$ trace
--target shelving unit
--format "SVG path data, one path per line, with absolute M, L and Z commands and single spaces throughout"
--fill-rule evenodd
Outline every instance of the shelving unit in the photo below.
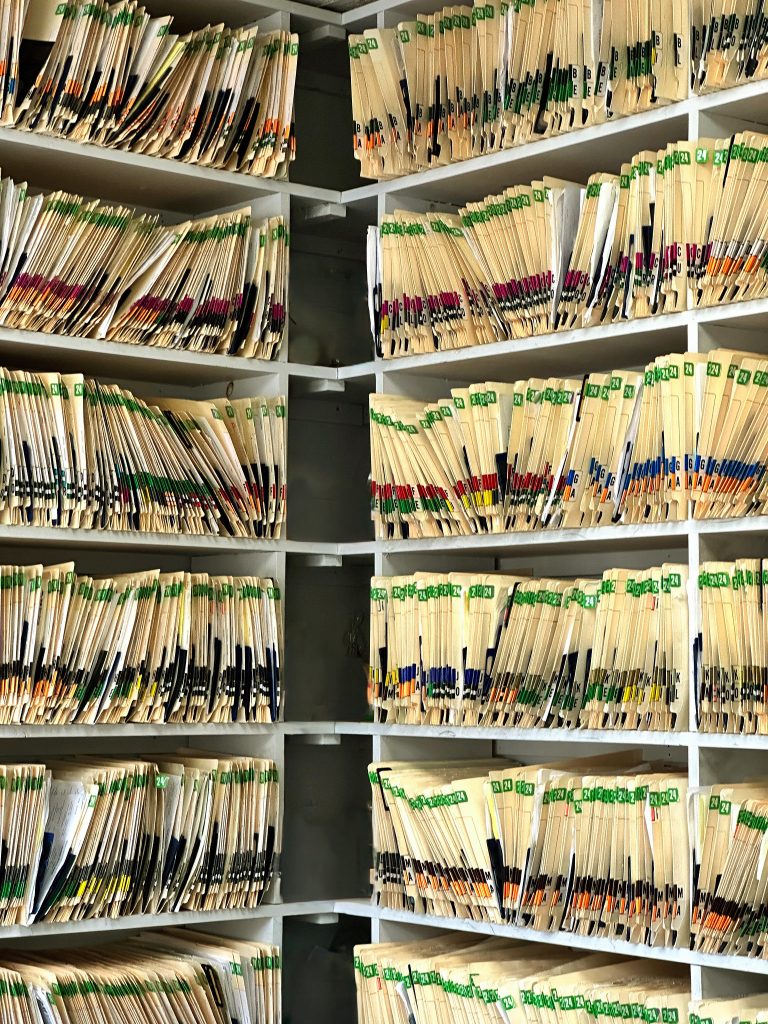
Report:
M 325 135 L 339 113 L 339 137 L 348 140 L 346 32 L 387 25 L 442 5 L 435 0 L 377 0 L 344 13 L 288 0 L 216 0 L 216 17 L 235 25 L 262 19 L 267 28 L 292 26 L 302 34 L 297 85 L 298 176 L 338 175 L 332 186 L 265 180 L 0 128 L 1 170 L 38 188 L 65 187 L 164 211 L 172 219 L 248 204 L 260 215 L 292 216 L 291 337 L 276 362 L 249 361 L 0 328 L 0 365 L 76 370 L 129 385 L 142 394 L 289 394 L 288 523 L 285 539 L 265 541 L 0 526 L 0 549 L 6 562 L 71 557 L 87 571 L 105 572 L 138 565 L 271 575 L 282 587 L 286 612 L 285 721 L 277 724 L 0 726 L 5 757 L 42 757 L 54 751 L 157 752 L 184 746 L 260 754 L 276 759 L 283 782 L 285 825 L 282 883 L 257 910 L 131 918 L 0 930 L 0 941 L 56 945 L 64 935 L 80 942 L 173 923 L 286 944 L 286 981 L 290 977 L 293 928 L 312 927 L 320 948 L 335 949 L 348 992 L 322 991 L 314 1020 L 351 1022 L 351 942 L 419 936 L 423 929 L 449 928 L 656 959 L 674 958 L 690 966 L 694 995 L 768 988 L 766 962 L 658 950 L 481 923 L 420 917 L 374 907 L 367 898 L 370 828 L 365 764 L 371 760 L 504 754 L 535 763 L 556 745 L 577 756 L 596 746 L 638 748 L 687 768 L 693 784 L 766 771 L 767 737 L 700 736 L 692 719 L 676 734 L 379 725 L 364 721 L 369 577 L 424 569 L 501 570 L 520 565 L 539 573 L 598 572 L 611 565 L 643 566 L 678 560 L 689 564 L 691 625 L 698 621 L 697 567 L 705 559 L 768 554 L 768 517 L 410 541 L 373 541 L 367 506 L 367 393 L 374 390 L 435 398 L 456 384 L 642 365 L 664 351 L 706 351 L 722 344 L 768 353 L 768 299 L 411 358 L 374 360 L 365 324 L 364 225 L 397 208 L 420 210 L 455 205 L 545 173 L 583 180 L 593 171 L 615 169 L 634 152 L 681 138 L 728 134 L 745 126 L 768 126 L 768 83 L 755 83 L 450 166 L 385 182 L 359 184 L 351 151 L 339 156 Z M 157 6 L 196 26 L 210 21 L 208 0 L 166 0 Z M 317 120 L 310 97 L 320 92 L 329 114 Z
M 295 237 L 301 243 L 303 223 L 312 227 L 337 212 L 341 191 L 292 181 L 267 180 L 0 127 L 0 166 L 3 174 L 28 183 L 32 190 L 65 189 L 160 212 L 167 222 L 244 206 L 260 217 L 281 215 L 290 226 L 292 216 L 300 224 Z M 17 330 L 0 326 L 0 366 L 77 372 L 124 385 L 140 395 L 183 395 L 195 398 L 286 394 L 300 412 L 289 425 L 290 492 L 314 461 L 306 451 L 309 437 L 323 438 L 337 429 L 327 398 L 340 390 L 337 367 L 289 361 L 287 343 L 272 363 Z M 79 570 L 101 574 L 137 568 L 256 574 L 275 578 L 288 605 L 293 586 L 342 565 L 338 547 L 324 520 L 315 527 L 274 540 L 5 526 L 0 527 L 0 550 L 3 563 L 74 560 Z M 294 720 L 273 724 L 79 724 L 68 726 L 0 725 L 2 758 L 44 760 L 61 755 L 159 755 L 183 748 L 272 757 L 280 772 L 283 825 L 293 846 L 303 827 L 301 802 L 290 800 L 292 762 L 337 761 L 342 739 L 334 721 Z M 234 935 L 289 947 L 284 933 L 305 928 L 317 932 L 336 918 L 333 898 L 337 888 L 332 878 L 317 886 L 318 899 L 300 899 L 297 870 L 283 868 L 258 909 L 170 913 L 0 928 L 0 944 L 6 950 L 18 944 L 38 948 L 116 942 L 144 929 L 188 925 L 215 934 Z M 174 12 L 185 26 L 199 27 L 219 18 L 241 25 L 258 20 L 267 29 L 294 27 L 304 35 L 309 50 L 343 34 L 340 15 L 293 2 L 254 3 L 249 0 L 223 0 L 212 8 L 206 0 L 157 2 L 152 12 Z M 311 686 L 297 675 L 293 688 L 288 654 L 284 668 L 287 715 L 291 715 L 291 700 Z M 319 430 L 311 417 L 303 428 L 301 405 L 327 421 Z M 300 304 L 302 280 L 299 272 L 295 278 Z M 309 230 L 305 243 L 311 248 L 316 239 Z M 320 827 L 332 827 L 327 810 Z M 286 1011 L 290 1017 L 290 990 L 286 990 Z M 305 139 L 312 147 L 311 125 Z M 286 977 L 294 963 L 288 956 Z M 328 265 L 338 258 L 331 250 Z
M 365 363 L 339 371 L 343 381 L 375 380 L 375 390 L 433 401 L 445 395 L 450 387 L 482 381 L 511 381 L 534 375 L 580 375 L 588 371 L 641 367 L 663 352 L 706 352 L 720 345 L 768 353 L 768 303 L 760 300 L 469 348 Z M 751 83 L 739 88 L 704 96 L 573 133 L 397 179 L 359 185 L 342 192 L 341 202 L 365 211 L 372 222 L 397 209 L 419 212 L 455 207 L 510 186 L 549 174 L 583 182 L 592 172 L 615 170 L 641 148 L 658 148 L 676 139 L 728 135 L 745 128 L 768 131 L 768 83 Z M 667 561 L 688 563 L 691 630 L 698 632 L 698 570 L 702 560 L 768 554 L 768 520 L 691 521 L 483 536 L 374 541 L 369 548 L 376 576 L 419 571 L 483 571 L 524 569 L 536 575 L 596 574 L 611 566 L 645 567 Z M 506 755 L 533 764 L 550 757 L 556 744 L 559 756 L 582 756 L 594 749 L 636 748 L 650 758 L 686 767 L 692 785 L 765 774 L 768 737 L 711 736 L 697 733 L 692 700 L 690 718 L 681 732 L 663 734 L 392 725 L 359 726 L 370 737 L 373 761 Z M 336 912 L 370 919 L 372 941 L 414 939 L 436 927 L 654 959 L 674 960 L 689 966 L 694 996 L 768 989 L 766 963 L 738 958 L 706 956 L 686 950 L 657 950 L 560 933 L 554 935 L 482 922 L 425 917 L 373 906 L 366 901 L 338 901 Z M 390 26 L 431 4 L 378 0 L 355 12 L 354 25 Z M 339 546 L 342 558 L 365 558 L 360 542 Z

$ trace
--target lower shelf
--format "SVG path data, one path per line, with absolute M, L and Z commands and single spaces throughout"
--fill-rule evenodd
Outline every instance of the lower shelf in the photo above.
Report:
M 225 910 L 132 915 L 114 919 L 102 918 L 62 923 L 40 923 L 29 926 L 0 927 L 0 942 L 16 941 L 27 938 L 44 938 L 76 934 L 84 935 L 134 931 L 152 928 L 191 926 L 229 922 L 274 919 L 283 919 L 289 917 L 311 917 L 335 912 L 335 904 L 333 900 L 286 903 L 263 904 L 256 908 Z
M 378 920 L 396 922 L 451 931 L 460 931 L 594 952 L 610 953 L 638 958 L 669 961 L 692 966 L 734 971 L 759 975 L 768 975 L 768 961 L 743 957 L 703 954 L 685 949 L 651 948 L 623 941 L 582 936 L 563 932 L 549 933 L 516 926 L 416 914 L 374 906 L 369 900 L 348 900 L 335 902 L 335 913 Z
M 82 935 L 116 933 L 166 927 L 198 926 L 245 921 L 294 918 L 324 918 L 342 915 L 452 931 L 460 931 L 594 952 L 601 952 L 636 958 L 671 961 L 693 966 L 768 976 L 768 961 L 743 957 L 704 954 L 684 949 L 652 948 L 617 940 L 587 937 L 563 932 L 549 933 L 515 926 L 468 920 L 443 918 L 432 915 L 422 915 L 374 906 L 369 899 L 304 901 L 266 904 L 250 909 L 170 913 L 128 916 L 115 919 L 99 919 L 61 923 L 43 923 L 31 926 L 12 926 L 0 929 L 0 944 L 27 939 L 53 938 L 75 934 Z

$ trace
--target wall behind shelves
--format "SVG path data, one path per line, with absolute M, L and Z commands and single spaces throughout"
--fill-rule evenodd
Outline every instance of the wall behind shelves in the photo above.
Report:
M 286 662 L 286 716 L 288 720 L 305 721 L 363 720 L 367 709 L 365 670 L 368 658 L 369 634 L 369 590 L 373 564 L 344 565 L 340 567 L 309 567 L 299 561 L 288 565 L 285 607 L 286 637 L 300 637 L 300 642 L 289 647 Z M 351 647 L 362 651 L 359 656 Z
M 370 472 L 370 459 L 367 408 L 359 401 L 345 401 L 343 395 L 330 394 L 306 399 L 297 398 L 289 402 L 288 431 L 288 457 L 290 469 L 290 493 L 288 501 L 288 536 L 294 540 L 319 540 L 336 542 L 368 539 L 371 529 L 368 490 L 366 482 Z
M 325 744 L 300 736 L 286 738 L 285 795 L 286 809 L 282 850 L 282 891 L 284 900 L 295 901 L 366 896 L 369 892 L 369 874 L 372 861 L 370 811 L 370 787 L 366 770 L 371 758 L 371 746 L 369 737 L 344 737 L 342 741 Z

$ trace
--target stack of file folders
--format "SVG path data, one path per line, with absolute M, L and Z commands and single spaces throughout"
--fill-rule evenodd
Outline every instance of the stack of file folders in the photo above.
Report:
M 396 942 L 355 946 L 358 1024 L 454 1024 L 469 1019 L 480 1024 L 539 1024 L 543 1018 L 558 1024 L 572 1024 L 585 1017 L 596 1024 L 610 1024 L 618 1018 L 636 1024 L 763 1024 L 768 1018 L 768 999 L 765 994 L 691 1000 L 688 973 L 675 965 L 620 958 L 603 953 L 577 954 L 568 950 L 516 943 L 501 939 L 475 938 L 459 935 L 442 935 L 412 943 Z
M 39 373 L 0 370 L 0 521 L 9 524 L 257 537 L 279 537 L 285 517 L 286 483 L 286 410 L 284 397 L 202 400 L 176 398 L 142 399 L 115 384 L 104 384 L 79 374 Z
M 396 395 L 371 394 L 371 509 L 377 537 L 430 537 L 602 526 L 614 523 L 654 523 L 763 514 L 768 496 L 765 451 L 768 434 L 768 358 L 718 348 L 707 354 L 684 353 L 658 357 L 642 372 L 621 370 L 589 374 L 582 379 L 536 378 L 511 383 L 489 382 L 451 390 L 449 395 L 430 403 Z
M 48 950 L 43 954 L 26 954 L 19 950 L 9 951 L 0 969 L 0 996 L 5 1024 L 70 1024 L 119 1024 L 129 1019 L 134 1024 L 170 1024 L 177 1021 L 204 1021 L 208 1024 L 281 1024 L 281 962 L 278 948 L 267 944 L 209 935 L 188 930 L 168 930 L 141 934 L 113 948 L 101 944 L 98 949 Z
M 375 577 L 371 580 L 370 647 L 370 685 L 378 721 L 411 724 L 530 728 L 575 728 L 633 730 L 687 729 L 689 667 L 687 565 L 668 564 L 645 570 L 609 569 L 601 579 L 535 579 L 497 574 L 417 574 L 413 576 Z
M 648 110 L 701 93 L 764 78 L 768 75 L 768 36 L 762 0 L 745 0 L 737 5 L 723 0 L 692 4 L 685 0 L 616 0 L 605 4 L 600 0 L 566 4 L 551 0 L 491 4 L 476 0 L 474 4 L 443 8 L 433 13 L 417 14 L 389 28 L 370 28 L 349 38 L 354 153 L 364 178 L 385 179 L 445 165 Z
M 281 591 L 273 580 L 247 576 L 211 576 L 205 573 L 142 571 L 104 578 L 76 574 L 73 562 L 54 565 L 0 566 L 0 723 L 59 724 L 71 723 L 276 721 L 280 715 L 282 682 L 283 622 Z
M 358 946 L 354 949 L 358 1006 L 358 1024 L 455 1024 L 467 1018 L 480 1024 L 539 1024 L 543 1016 L 557 1024 L 573 1024 L 584 1014 L 599 1024 L 609 1024 L 618 1017 L 632 1024 L 686 1024 L 689 1010 L 699 1010 L 699 1004 L 690 1002 L 689 975 L 676 966 L 599 954 L 578 954 L 573 951 L 495 939 L 442 934 L 416 943 L 394 942 Z M 735 1014 L 739 999 L 728 1000 Z M 721 1022 L 715 1015 L 718 1024 L 732 1024 L 734 1017 Z M 768 1006 L 764 995 L 756 1005 Z
M 768 631 L 766 621 L 768 610 L 768 565 L 759 559 L 741 559 L 735 562 L 703 562 L 700 567 L 698 582 L 701 614 L 700 631 L 696 644 L 697 696 L 698 727 L 703 732 L 765 735 L 768 730 Z
M 547 176 L 466 205 L 456 214 L 395 212 L 384 217 L 380 227 L 368 229 L 368 263 L 371 324 L 378 353 L 385 358 L 459 348 L 617 322 L 762 297 L 768 293 L 768 267 L 762 242 L 767 215 L 763 172 L 768 156 L 768 136 L 744 131 L 729 138 L 708 138 L 670 143 L 665 149 L 642 151 L 615 173 L 594 173 L 585 185 Z
M 0 323 L 7 327 L 197 352 L 213 352 L 250 358 L 274 358 L 282 343 L 286 318 L 288 279 L 287 232 L 283 218 L 256 219 L 248 207 L 229 213 L 167 226 L 158 216 L 64 192 L 30 195 L 27 186 L 8 177 L 0 179 Z
M 62 759 L 43 764 L 0 765 L 0 786 L 3 835 L 8 837 L 0 872 L 0 923 L 26 925 L 38 921 L 59 922 L 187 910 L 205 911 L 257 906 L 276 871 L 280 846 L 279 773 L 271 760 L 187 750 L 157 759 Z
M 373 792 L 375 869 L 373 874 L 375 899 L 380 906 L 445 917 L 514 924 L 534 930 L 611 938 L 656 947 L 687 948 L 691 899 L 687 831 L 687 778 L 684 772 L 646 765 L 636 752 L 627 753 L 540 765 L 515 766 L 504 760 L 419 763 L 375 763 L 368 770 Z
M 257 25 L 230 30 L 222 22 L 180 35 L 173 31 L 172 16 L 154 16 L 133 0 L 49 4 L 46 0 L 2 0 L 0 27 L 0 122 L 23 129 L 153 156 L 178 159 L 192 164 L 269 177 L 284 177 L 295 152 L 293 109 L 299 35 L 284 31 L 260 32 Z
M 585 759 L 519 766 L 501 759 L 442 762 L 380 762 L 368 766 L 373 800 L 375 866 L 373 872 L 374 898 L 379 906 L 443 917 L 512 924 L 527 929 L 625 941 L 659 948 L 691 948 L 702 953 L 764 959 L 768 950 L 768 860 L 764 855 L 768 834 L 768 783 L 764 780 L 689 787 L 686 771 L 645 763 L 637 752 L 628 751 Z

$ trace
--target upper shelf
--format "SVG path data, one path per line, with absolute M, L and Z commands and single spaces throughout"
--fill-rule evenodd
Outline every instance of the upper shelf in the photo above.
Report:
M 116 379 L 196 386 L 285 373 L 290 377 L 336 380 L 336 368 L 253 359 L 59 335 L 10 328 L 0 325 L 0 365 L 17 367 L 27 370 L 57 370 L 61 372 L 81 372 Z
M 353 560 L 373 557 L 377 552 L 386 556 L 414 556 L 422 562 L 425 557 L 455 554 L 513 558 L 565 554 L 611 553 L 615 551 L 662 552 L 667 551 L 681 557 L 692 537 L 698 537 L 717 547 L 724 557 L 731 558 L 726 549 L 747 545 L 754 556 L 756 544 L 768 538 L 768 516 L 756 516 L 747 518 L 611 525 L 596 527 L 427 538 L 362 541 L 336 544 L 336 555 Z
M 656 960 L 672 960 L 677 963 L 761 975 L 768 975 L 768 962 L 754 957 L 710 954 L 679 948 L 651 947 L 618 939 L 588 936 L 565 931 L 551 932 L 517 926 L 463 918 L 450 918 L 374 906 L 370 900 L 340 900 L 335 902 L 335 911 L 339 914 L 400 923 L 405 925 L 462 931 L 592 952 L 600 952 Z
M 547 138 L 486 155 L 413 174 L 360 186 L 340 193 L 344 204 L 354 204 L 368 201 L 380 195 L 412 197 L 441 204 L 462 205 L 502 191 L 512 185 L 532 181 L 545 174 L 583 183 L 595 171 L 618 171 L 622 163 L 634 154 L 646 148 L 659 149 L 670 140 L 688 136 L 688 102 L 675 104 L 561 135 Z
M 277 903 L 263 903 L 254 908 L 169 912 L 153 914 L 128 915 L 116 918 L 96 918 L 63 922 L 42 922 L 30 925 L 11 925 L 0 928 L 0 942 L 30 939 L 65 939 L 72 934 L 86 935 L 109 934 L 142 930 L 150 928 L 217 925 L 232 922 L 249 922 L 257 920 L 282 919 L 289 917 L 311 917 L 335 912 L 335 902 L 330 900 Z
M 277 13 L 283 13 L 290 16 L 291 29 L 300 33 L 324 24 L 342 26 L 344 16 L 338 11 L 332 10 L 329 5 L 317 6 L 291 0 L 219 0 L 212 6 L 209 0 L 202 2 L 195 0 L 150 0 L 146 5 L 152 14 L 162 13 L 174 15 L 174 26 L 184 31 L 204 26 L 213 20 L 224 22 L 227 26 L 240 26 L 263 20 Z
M 768 300 L 757 300 L 632 320 L 450 350 L 384 359 L 341 369 L 338 377 L 343 380 L 367 377 L 379 370 L 389 377 L 404 374 L 442 379 L 448 382 L 491 380 L 512 381 L 533 376 L 566 375 L 642 366 L 659 355 L 685 351 L 688 346 L 688 328 L 694 325 L 707 329 L 730 327 L 743 332 L 734 346 L 748 349 L 761 346 L 765 329 L 768 325 Z M 756 332 L 751 339 L 745 332 Z
M 0 128 L 0 164 L 3 174 L 43 189 L 70 189 L 83 194 L 149 208 L 189 214 L 199 214 L 233 206 L 266 196 L 284 194 L 303 204 L 339 201 L 339 191 L 197 166 L 175 160 L 143 155 L 11 128 Z
M 167 555 L 182 554 L 202 556 L 282 553 L 319 565 L 338 565 L 340 560 L 358 561 L 371 559 L 375 554 L 428 556 L 455 553 L 470 555 L 503 557 L 621 551 L 684 551 L 691 535 L 726 545 L 737 541 L 752 546 L 768 537 L 768 516 L 734 519 L 615 525 L 600 527 L 404 540 L 370 540 L 340 543 L 283 539 L 275 540 L 138 532 L 27 526 L 0 525 L 0 548 L 43 548 L 86 551 L 121 550 L 131 552 L 161 552 Z
M 349 205 L 368 204 L 379 195 L 409 197 L 439 204 L 461 205 L 501 191 L 507 187 L 548 175 L 584 183 L 592 173 L 599 171 L 617 172 L 621 165 L 643 149 L 658 149 L 673 141 L 688 138 L 690 115 L 699 114 L 701 135 L 713 131 L 712 118 L 722 119 L 722 135 L 743 127 L 742 122 L 768 127 L 768 81 L 757 81 L 719 92 L 696 97 L 557 136 L 540 139 L 520 146 L 398 178 L 365 184 L 342 192 L 341 201 Z M 386 0 L 376 0 L 370 7 L 391 6 Z M 723 119 L 736 119 L 740 124 L 729 124 Z
M 284 375 L 290 378 L 320 382 L 338 380 L 338 370 L 334 367 L 278 361 L 269 361 L 84 338 L 13 329 L 0 324 L 0 366 L 12 366 L 27 370 L 82 372 L 103 378 L 194 386 L 220 384 L 257 377 Z
M 28 547 L 88 551 L 118 550 L 134 552 L 161 552 L 166 555 L 185 554 L 201 556 L 281 553 L 300 556 L 337 556 L 339 546 L 333 543 L 282 539 L 236 538 L 225 536 L 193 535 L 173 533 L 157 533 L 133 531 L 98 530 L 69 528 L 7 525 L 0 525 L 0 547 L 11 547 L 15 550 Z

